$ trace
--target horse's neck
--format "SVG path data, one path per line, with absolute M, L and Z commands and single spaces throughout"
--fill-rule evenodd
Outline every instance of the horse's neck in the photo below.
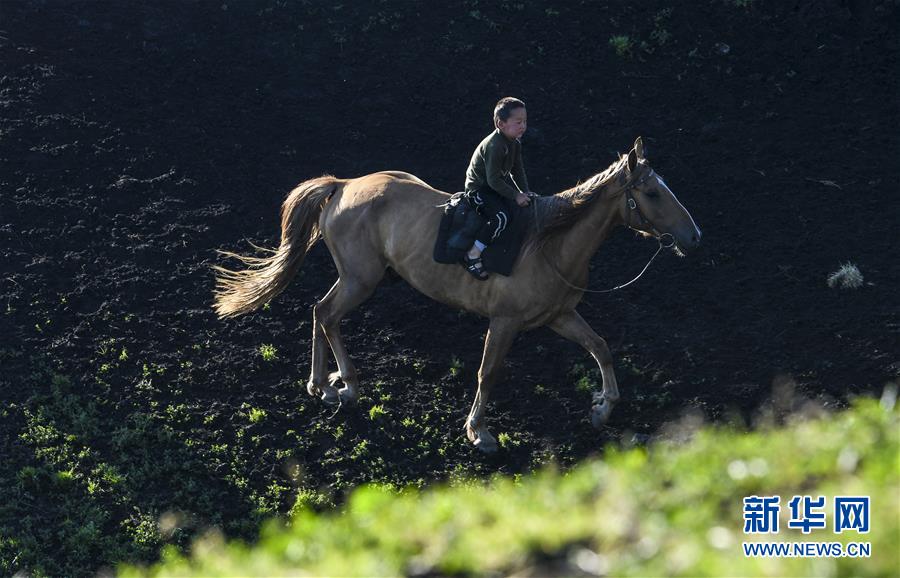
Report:
M 586 276 L 590 259 L 612 232 L 622 221 L 618 206 L 621 197 L 613 190 L 597 191 L 604 196 L 595 200 L 585 210 L 585 214 L 557 238 L 550 249 L 554 254 L 549 255 L 559 271 L 567 279 L 574 281 Z

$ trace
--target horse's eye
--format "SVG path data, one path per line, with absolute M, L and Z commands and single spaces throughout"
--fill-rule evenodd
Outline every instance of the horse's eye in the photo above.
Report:
M 645 195 L 649 198 L 654 199 L 659 198 L 659 194 L 658 191 L 654 190 L 649 190 L 645 192 Z

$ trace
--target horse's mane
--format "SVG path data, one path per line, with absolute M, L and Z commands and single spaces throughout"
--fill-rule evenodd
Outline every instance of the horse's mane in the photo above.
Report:
M 569 229 L 579 220 L 586 209 L 597 199 L 601 197 L 608 184 L 618 175 L 627 159 L 627 155 L 622 155 L 605 170 L 571 188 L 550 196 L 536 198 L 533 202 L 534 207 L 533 218 L 526 243 L 530 247 L 539 248 L 559 234 Z

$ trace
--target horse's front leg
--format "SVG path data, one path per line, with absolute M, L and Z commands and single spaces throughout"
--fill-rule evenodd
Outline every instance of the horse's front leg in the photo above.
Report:
M 467 437 L 479 450 L 489 453 L 497 450 L 497 442 L 486 426 L 485 411 L 492 387 L 501 376 L 504 360 L 521 326 L 521 322 L 517 319 L 505 318 L 492 318 L 485 340 L 483 358 L 478 375 L 478 387 L 473 405 L 466 422 Z
M 598 364 L 602 375 L 602 392 L 594 392 L 591 413 L 591 422 L 595 428 L 599 428 L 607 422 L 614 406 L 619 399 L 619 394 L 612 361 L 612 357 L 605 340 L 595 333 L 585 320 L 576 311 L 572 310 L 561 314 L 547 325 L 560 335 L 580 345 L 592 355 Z

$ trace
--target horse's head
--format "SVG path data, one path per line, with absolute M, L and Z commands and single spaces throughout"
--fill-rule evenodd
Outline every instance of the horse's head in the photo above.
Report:
M 644 156 L 642 139 L 638 137 L 633 148 L 628 155 L 622 171 L 622 186 L 624 190 L 622 209 L 624 222 L 627 226 L 644 234 L 656 237 L 667 246 L 672 246 L 678 253 L 683 254 L 697 247 L 701 238 L 701 233 L 691 216 L 658 174 L 650 166 Z

